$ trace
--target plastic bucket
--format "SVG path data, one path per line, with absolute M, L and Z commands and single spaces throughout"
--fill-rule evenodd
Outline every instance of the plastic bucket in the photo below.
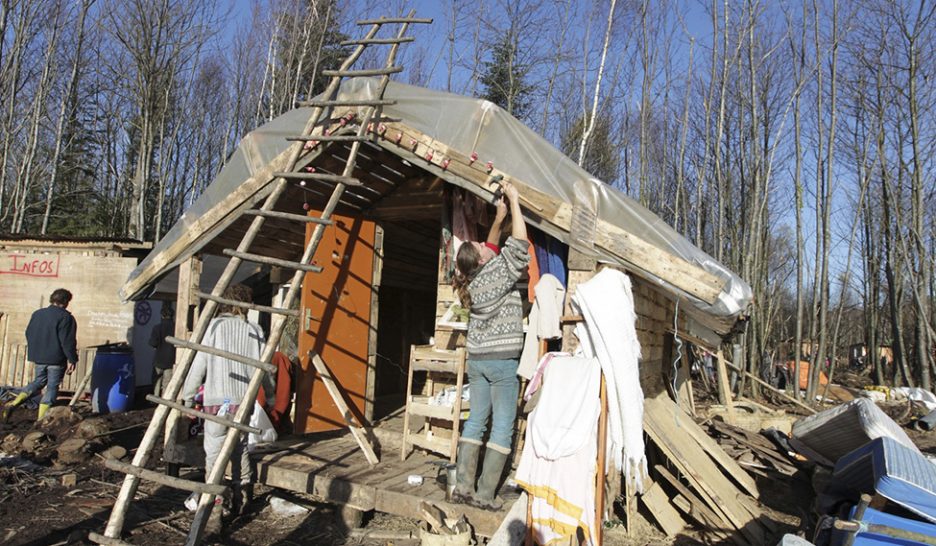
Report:
M 92 408 L 95 413 L 112 413 L 128 411 L 132 407 L 135 387 L 135 371 L 132 350 L 128 348 L 103 347 L 98 350 L 93 362 L 91 383 L 92 403 Z

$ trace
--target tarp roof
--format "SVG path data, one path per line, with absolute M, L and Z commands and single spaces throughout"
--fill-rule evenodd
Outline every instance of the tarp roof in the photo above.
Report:
M 459 172 L 486 173 L 488 161 L 494 167 L 492 174 L 503 173 L 517 184 L 526 200 L 524 214 L 541 228 L 574 247 L 607 262 L 619 264 L 656 283 L 703 314 L 718 318 L 724 325 L 745 314 L 753 296 L 749 285 L 639 203 L 595 178 L 522 123 L 488 101 L 397 83 L 390 81 L 383 98 L 397 101 L 395 105 L 383 107 L 383 116 L 388 119 L 388 132 L 374 143 L 403 159 L 402 165 L 422 168 L 485 197 L 491 193 L 481 185 L 461 183 Z M 132 274 L 120 292 L 125 300 L 142 297 L 150 285 L 195 252 L 199 251 L 234 221 L 233 209 L 254 204 L 272 179 L 271 172 L 278 170 L 291 143 L 285 139 L 301 134 L 313 108 L 299 108 L 286 113 L 246 135 L 216 178 Z M 376 98 L 378 79 L 356 78 L 344 81 L 336 99 Z M 424 153 L 410 149 L 410 132 L 420 136 L 420 143 L 436 150 L 436 157 L 420 163 Z M 461 158 L 460 170 L 440 167 L 443 153 L 450 158 Z M 695 285 L 715 286 L 708 296 L 694 289 Z M 395 142 L 394 135 L 406 130 L 406 140 Z M 478 161 L 467 159 L 475 152 Z

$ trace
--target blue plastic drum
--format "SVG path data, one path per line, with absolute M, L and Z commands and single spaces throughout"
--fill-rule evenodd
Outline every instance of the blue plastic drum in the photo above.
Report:
M 125 346 L 105 346 L 98 349 L 93 363 L 91 383 L 92 403 L 92 408 L 95 413 L 114 413 L 128 411 L 133 404 L 135 385 L 135 370 L 132 349 Z

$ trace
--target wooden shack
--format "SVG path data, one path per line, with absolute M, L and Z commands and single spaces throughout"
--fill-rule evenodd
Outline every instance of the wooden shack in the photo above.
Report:
M 453 205 L 460 200 L 477 198 L 479 214 L 490 202 L 499 176 L 518 187 L 526 223 L 569 250 L 566 279 L 570 295 L 601 266 L 625 270 L 633 281 L 638 335 L 642 347 L 641 384 L 649 402 L 645 427 L 652 440 L 678 464 L 678 472 L 692 476 L 700 497 L 710 505 L 722 505 L 713 522 L 735 530 L 750 527 L 756 510 L 736 497 L 738 492 L 718 468 L 744 473 L 725 455 L 713 462 L 706 453 L 714 449 L 688 417 L 693 412 L 687 361 L 673 358 L 680 342 L 690 340 L 718 352 L 723 337 L 742 324 L 752 294 L 746 283 L 699 250 L 645 208 L 590 175 L 517 120 L 485 101 L 392 83 L 383 98 L 397 102 L 384 108 L 382 121 L 369 127 L 373 138 L 362 146 L 353 175 L 363 184 L 347 188 L 313 260 L 324 272 L 305 276 L 296 331 L 299 362 L 294 421 L 298 435 L 345 428 L 346 417 L 329 396 L 308 355 L 315 353 L 323 359 L 351 408 L 365 424 L 384 417 L 388 423 L 400 417 L 412 346 L 429 344 L 434 349 L 454 349 L 463 343 L 463 336 L 446 315 L 454 299 L 450 281 Z M 311 109 L 296 109 L 249 134 L 215 182 L 128 279 L 121 292 L 126 299 L 139 298 L 154 283 L 181 266 L 177 328 L 182 333 L 198 302 L 198 258 L 206 255 L 221 256 L 240 241 L 252 218 L 241 214 L 269 195 L 274 174 L 287 162 L 290 135 L 299 135 Z M 400 431 L 377 427 L 382 462 L 372 470 L 351 438 L 311 435 L 278 445 L 259 461 L 261 479 L 271 485 L 315 494 L 355 510 L 380 510 L 417 517 L 419 499 L 445 500 L 442 492 L 406 485 L 407 474 L 425 471 L 436 456 L 420 452 L 402 461 L 398 457 Z M 292 261 L 300 255 L 312 229 L 300 232 L 271 216 L 253 244 L 271 257 Z M 327 181 L 313 180 L 292 185 L 275 210 L 296 215 L 322 209 L 331 191 Z M 337 141 L 307 147 L 297 167 L 320 173 L 339 174 L 351 145 Z M 343 85 L 340 98 L 373 99 L 374 81 L 360 77 Z M 354 127 L 355 110 L 333 111 L 324 122 L 329 135 Z M 468 510 L 478 532 L 490 536 L 504 515 Z M 268 292 L 275 295 L 284 276 L 273 266 L 252 281 L 271 284 Z M 752 493 L 754 482 L 739 478 Z
M 72 292 L 74 298 L 69 307 L 78 323 L 79 366 L 76 373 L 65 377 L 62 390 L 73 390 L 89 368 L 94 355 L 88 348 L 107 343 L 128 342 L 132 340 L 131 330 L 135 324 L 134 303 L 122 302 L 117 292 L 130 272 L 137 266 L 139 259 L 152 245 L 124 239 L 43 237 L 5 235 L 0 238 L 0 385 L 22 387 L 32 380 L 32 363 L 26 359 L 25 328 L 33 311 L 49 305 L 49 297 L 56 288 L 65 288 Z

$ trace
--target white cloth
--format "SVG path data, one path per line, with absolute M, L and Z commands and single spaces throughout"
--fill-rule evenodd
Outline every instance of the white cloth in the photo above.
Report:
M 560 321 L 565 297 L 565 289 L 555 276 L 547 273 L 543 275 L 534 287 L 535 298 L 529 316 L 529 324 L 519 365 L 517 375 L 529 380 L 535 372 L 539 358 L 539 340 L 559 338 L 562 334 Z
M 595 518 L 595 492 L 597 457 L 597 423 L 600 410 L 600 367 L 595 359 L 553 354 L 545 373 L 539 403 L 529 417 L 523 452 L 514 478 L 530 497 L 534 538 L 538 544 L 547 544 L 576 535 L 576 529 L 583 529 L 586 539 L 585 544 L 594 544 L 592 535 Z
M 607 388 L 609 451 L 616 469 L 622 470 L 626 480 L 631 480 L 638 492 L 643 492 L 642 478 L 646 473 L 646 458 L 643 437 L 643 396 L 639 379 L 640 346 L 636 333 L 636 316 L 630 280 L 624 273 L 611 269 L 604 269 L 588 281 L 578 286 L 573 299 L 573 309 L 583 315 L 585 321 L 576 325 L 576 334 L 579 339 L 581 355 L 597 357 L 605 376 Z
M 601 370 L 595 358 L 565 357 L 553 357 L 544 373 L 543 389 L 536 407 L 530 415 L 528 425 L 531 432 L 532 445 L 538 457 L 551 460 L 569 456 L 579 451 L 588 439 L 594 437 L 600 409 L 600 399 L 599 395 Z

